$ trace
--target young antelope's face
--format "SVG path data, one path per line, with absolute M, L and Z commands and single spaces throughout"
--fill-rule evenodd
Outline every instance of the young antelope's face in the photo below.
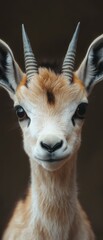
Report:
M 6 89 L 13 101 L 23 134 L 24 148 L 33 164 L 35 161 L 48 170 L 52 171 L 62 167 L 65 163 L 71 159 L 79 147 L 81 138 L 81 130 L 85 116 L 88 101 L 87 98 L 91 92 L 95 84 L 96 84 L 103 79 L 103 34 L 94 40 L 89 47 L 84 58 L 76 72 L 76 75 L 73 75 L 75 62 L 77 41 L 78 37 L 80 23 L 78 23 L 64 59 L 61 70 L 62 74 L 58 75 L 51 71 L 44 68 L 39 68 L 31 47 L 30 42 L 25 31 L 24 26 L 22 28 L 25 66 L 26 74 L 24 74 L 15 60 L 14 56 L 11 49 L 4 41 L 0 40 L 0 86 Z
M 35 74 L 26 87 L 26 78 L 23 79 L 17 89 L 15 96 L 14 104 L 21 128 L 23 132 L 24 140 L 24 148 L 31 160 L 36 162 L 41 165 L 48 170 L 52 171 L 58 169 L 68 161 L 74 154 L 77 150 L 80 144 L 81 136 L 81 130 L 85 116 L 87 104 L 88 103 L 86 90 L 82 82 L 74 76 L 73 83 L 70 83 L 67 78 L 63 75 L 57 75 L 53 72 L 44 68 L 39 68 L 39 74 Z

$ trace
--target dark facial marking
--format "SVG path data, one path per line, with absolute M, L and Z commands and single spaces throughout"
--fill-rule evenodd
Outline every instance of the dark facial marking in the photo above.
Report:
M 55 97 L 53 93 L 51 91 L 47 90 L 47 99 L 49 104 L 55 104 Z

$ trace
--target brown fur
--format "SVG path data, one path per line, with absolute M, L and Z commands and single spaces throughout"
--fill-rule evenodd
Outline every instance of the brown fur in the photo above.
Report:
M 27 78 L 26 75 L 24 75 L 22 81 L 21 79 L 20 83 L 17 88 L 18 89 L 22 86 L 26 86 L 27 82 Z
M 74 75 L 74 83 L 72 84 L 71 85 L 64 76 L 55 74 L 54 72 L 45 68 L 40 68 L 39 70 L 39 74 L 35 74 L 33 81 L 31 81 L 28 83 L 28 87 L 29 88 L 25 87 L 25 83 L 26 79 L 24 78 L 21 82 L 17 89 L 17 97 L 20 99 L 21 103 L 23 98 L 25 102 L 27 98 L 27 96 L 31 103 L 32 102 L 37 103 L 40 105 L 45 101 L 46 104 L 47 102 L 47 92 L 52 93 L 52 102 L 53 104 L 50 104 L 50 101 L 48 101 L 49 105 L 50 105 L 54 108 L 55 106 L 55 111 L 59 111 L 58 110 L 60 107 L 61 106 L 64 105 L 64 102 L 68 104 L 68 100 L 72 102 L 72 101 L 79 100 L 79 102 L 83 95 L 87 95 L 85 88 L 82 82 Z M 23 92 L 22 89 L 23 85 L 24 87 Z M 56 103 L 54 107 L 54 103 L 54 102 Z M 69 89 L 68 87 L 69 85 Z M 60 104 L 61 101 L 61 105 Z

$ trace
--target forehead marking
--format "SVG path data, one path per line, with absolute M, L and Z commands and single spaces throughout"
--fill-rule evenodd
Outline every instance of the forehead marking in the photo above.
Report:
M 47 90 L 47 100 L 49 104 L 55 104 L 55 97 L 52 91 L 51 90 Z

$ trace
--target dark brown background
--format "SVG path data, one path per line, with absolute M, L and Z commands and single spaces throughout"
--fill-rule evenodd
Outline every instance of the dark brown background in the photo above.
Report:
M 33 49 L 38 60 L 47 58 L 62 59 L 65 53 L 72 34 L 78 21 L 81 21 L 81 29 L 78 46 L 77 59 L 77 67 L 83 58 L 90 43 L 99 35 L 103 32 L 103 4 L 102 0 L 95 1 L 93 0 L 80 0 L 76 1 L 70 0 L 31 0 L 6 1 L 2 0 L 0 3 L 0 38 L 4 40 L 9 44 L 13 51 L 16 59 L 22 68 L 24 69 L 21 33 L 21 23 L 25 23 L 26 29 L 30 38 Z M 90 98 L 90 103 L 85 124 L 83 131 L 82 146 L 79 154 L 78 165 L 78 174 L 79 196 L 80 199 L 84 208 L 87 212 L 91 221 L 98 240 L 103 240 L 103 83 L 99 83 L 95 88 Z M 18 127 L 17 121 L 13 107 L 12 102 L 4 90 L 0 89 L 0 235 L 10 215 L 10 211 L 13 207 L 15 202 L 21 195 L 24 191 L 28 181 L 29 173 L 29 163 L 22 149 L 22 138 L 21 133 Z

